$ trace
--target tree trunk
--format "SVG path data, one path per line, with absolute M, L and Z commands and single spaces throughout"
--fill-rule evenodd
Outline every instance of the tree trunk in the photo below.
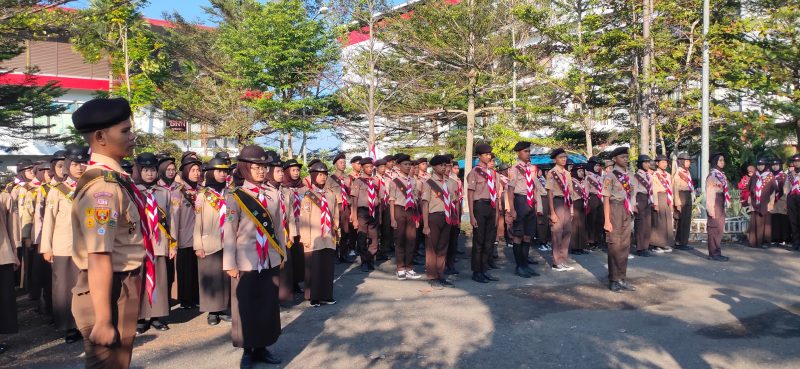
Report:
M 292 149 L 293 144 L 292 139 L 293 139 L 293 135 L 291 130 L 287 130 L 287 143 L 286 156 L 289 158 L 293 158 L 293 147 Z
M 373 30 L 373 22 L 370 20 L 369 29 L 369 49 L 370 47 L 368 58 L 368 77 L 369 81 L 368 92 L 368 110 L 367 114 L 368 122 L 368 135 L 369 133 L 367 151 L 371 153 L 376 143 L 375 130 L 375 118 L 377 113 L 375 110 L 375 103 L 376 83 L 375 66 L 376 62 L 375 57 L 375 44 Z
M 468 76 L 469 80 L 468 95 L 467 123 L 465 151 L 464 178 L 466 183 L 466 176 L 472 171 L 472 158 L 474 141 L 475 117 L 475 106 L 477 75 L 477 70 L 472 66 L 475 59 L 475 46 L 476 38 L 474 28 L 474 17 L 476 16 L 474 6 L 474 0 L 468 0 L 469 23 L 467 26 L 469 30 L 468 39 L 468 50 L 466 63 L 470 68 Z M 466 214 L 469 208 L 465 206 L 464 209 Z
M 592 131 L 592 127 L 591 116 L 588 114 L 584 114 L 584 127 L 587 128 L 583 131 L 585 132 L 586 148 L 587 157 L 591 157 L 593 154 Z
M 281 130 L 280 135 L 280 154 L 282 157 L 285 151 L 285 134 L 286 134 L 285 130 Z
M 307 142 L 308 134 L 307 130 L 303 130 L 303 133 L 301 147 L 301 152 L 303 164 L 307 162 L 306 157 L 307 159 L 306 151 L 307 153 Z
M 800 152 L 800 117 L 796 117 L 794 121 L 794 125 L 796 137 L 797 138 L 796 149 L 799 154 Z
M 639 154 L 650 154 L 650 141 L 651 131 L 650 124 L 651 92 L 649 79 L 650 75 L 651 62 L 650 33 L 651 12 L 650 5 L 650 0 L 643 0 L 643 34 L 645 49 L 642 66 L 643 84 L 643 93 L 641 110 L 640 145 Z

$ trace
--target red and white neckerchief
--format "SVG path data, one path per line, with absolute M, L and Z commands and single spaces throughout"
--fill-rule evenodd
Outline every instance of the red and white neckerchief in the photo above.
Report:
M 478 170 L 482 170 L 485 173 L 487 185 L 490 195 L 491 207 L 496 208 L 497 193 L 496 186 L 496 176 L 493 171 L 487 168 L 481 167 L 477 167 L 476 169 L 481 168 Z
M 208 187 L 205 189 L 214 195 L 218 198 L 218 209 L 217 209 L 219 216 L 218 223 L 221 237 L 221 241 L 225 242 L 224 241 L 224 227 L 226 216 L 227 208 L 224 196 L 225 189 L 224 191 L 224 187 L 220 193 L 210 187 Z
M 284 234 L 284 238 L 288 245 L 290 240 L 289 235 L 289 227 L 287 214 L 285 200 L 283 192 L 278 189 L 279 205 L 281 220 L 281 224 Z
M 800 175 L 795 174 L 797 175 L 792 175 L 791 180 L 791 184 L 790 195 L 800 195 Z
M 525 174 L 526 192 L 526 197 L 527 203 L 529 207 L 533 208 L 536 201 L 534 196 L 535 192 L 534 180 L 533 175 L 534 171 L 529 163 L 521 164 L 517 165 L 522 169 Z
M 301 206 L 301 202 L 302 200 L 299 192 L 297 188 L 292 188 L 293 201 L 292 204 L 293 215 L 296 220 L 296 222 L 300 222 L 299 221 Z
M 449 193 L 449 189 L 447 185 L 447 179 L 446 175 L 441 177 L 442 200 L 444 207 L 445 218 L 446 224 L 454 225 L 453 213 L 452 209 L 452 205 Z
M 686 182 L 690 192 L 691 192 L 691 198 L 694 199 L 695 195 L 695 193 L 693 181 L 690 172 L 684 168 L 680 168 L 679 170 L 679 174 L 682 179 Z
M 382 203 L 387 206 L 389 198 L 388 196 L 388 192 L 385 187 L 386 183 L 385 179 L 386 175 L 380 175 L 378 176 L 379 180 L 379 189 L 382 193 Z
M 572 178 L 573 184 L 576 189 L 584 202 L 584 214 L 588 214 L 590 209 L 588 203 L 588 193 L 586 189 L 584 181 L 576 178 Z
M 377 203 L 377 187 L 373 177 L 366 177 L 367 190 L 368 200 L 368 206 L 370 218 L 375 216 L 375 211 Z
M 27 183 L 26 182 L 19 179 L 20 178 L 15 177 L 13 181 L 13 183 L 16 185 L 23 186 Z
M 727 179 L 724 174 L 720 171 L 715 168 L 711 170 L 711 174 L 715 176 L 715 177 L 722 185 L 725 201 L 725 208 L 729 208 L 730 204 L 731 197 L 729 193 L 728 183 Z
M 267 243 L 267 235 L 262 230 L 262 228 L 257 226 L 256 229 L 256 248 L 259 259 L 257 266 L 257 270 L 260 274 L 261 269 L 267 269 L 268 252 Z M 257 195 L 257 201 L 261 204 L 264 209 L 267 209 L 267 200 L 264 191 L 258 187 L 254 187 L 249 189 Z
M 404 210 L 416 209 L 416 202 L 413 195 L 413 188 L 410 176 L 405 178 L 400 177 L 400 180 L 403 181 L 406 188 L 406 195 L 404 205 Z
M 140 220 L 140 227 L 143 237 L 144 248 L 146 252 L 145 265 L 145 287 L 148 297 L 148 301 L 152 304 L 153 299 L 156 294 L 156 290 L 155 257 L 153 244 L 151 238 L 151 233 L 147 221 L 146 201 L 144 196 L 135 184 L 130 183 L 130 187 L 134 193 L 134 199 L 132 199 L 136 205 L 139 212 Z M 110 171 L 115 172 L 127 181 L 130 181 L 128 173 L 119 172 L 102 163 L 90 160 L 88 166 L 98 166 Z
M 553 171 L 554 176 L 559 176 L 561 186 L 564 197 L 565 204 L 571 212 L 573 209 L 573 204 L 570 192 L 570 187 L 566 177 L 567 171 L 563 170 L 561 174 L 557 169 Z
M 666 193 L 667 199 L 667 205 L 671 207 L 673 204 L 673 192 L 671 187 L 671 183 L 666 172 L 659 169 L 656 173 L 656 177 L 664 188 Z
M 651 178 L 650 174 L 645 171 L 640 169 L 638 172 L 639 177 L 645 181 L 640 181 L 643 186 L 644 186 L 648 196 L 648 205 L 655 205 L 653 194 L 652 178 Z
M 621 184 L 626 195 L 623 203 L 625 208 L 629 214 L 633 214 L 632 199 L 632 193 L 633 193 L 629 175 L 628 175 L 627 171 L 621 172 L 615 169 L 613 172 L 615 176 Z
M 160 230 L 158 229 L 159 221 L 159 217 L 158 206 L 153 187 L 145 188 L 146 208 L 146 212 L 148 224 L 151 234 L 151 238 L 154 245 L 160 243 Z
M 342 197 L 342 206 L 344 207 L 348 207 L 349 205 L 349 192 L 347 188 L 344 183 L 344 179 L 340 177 L 338 182 L 339 184 Z
M 595 188 L 596 192 L 596 196 L 602 201 L 603 195 L 602 196 L 603 188 L 602 178 L 598 175 L 594 173 L 589 171 L 586 177 L 587 182 Z
M 755 174 L 757 178 L 755 189 L 755 206 L 759 206 L 761 204 L 762 196 L 762 192 L 764 187 L 764 183 L 767 178 L 770 174 L 769 170 L 764 172 Z
M 324 189 L 315 188 L 314 190 L 320 198 L 320 213 L 321 235 L 323 237 L 330 235 L 332 226 L 331 220 L 332 218 L 330 209 Z
M 70 188 L 74 190 L 77 186 L 77 181 L 74 180 L 70 177 L 68 177 L 62 182 Z
M 463 193 L 462 184 L 461 182 L 456 175 L 451 175 L 450 178 L 454 180 L 457 184 L 457 191 L 456 195 L 459 199 L 459 203 L 463 202 Z
M 41 182 L 36 178 L 34 178 L 34 179 L 30 181 L 30 184 L 33 186 L 37 186 L 35 187 L 41 186 Z

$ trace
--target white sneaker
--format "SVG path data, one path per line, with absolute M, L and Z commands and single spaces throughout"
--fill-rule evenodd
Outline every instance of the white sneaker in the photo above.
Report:
M 398 271 L 396 274 L 397 279 L 400 280 L 406 280 L 407 276 L 405 271 Z
M 405 274 L 406 278 L 414 280 L 417 280 L 423 277 L 412 270 L 408 270 L 410 271 L 406 271 Z
M 650 253 L 651 252 L 659 254 L 663 254 L 664 252 L 661 248 L 655 247 L 651 249 L 650 248 Z
M 543 252 L 548 250 L 546 245 L 540 245 L 538 248 L 538 250 Z
M 659 247 L 660 250 L 665 253 L 669 253 L 673 252 L 673 249 L 670 247 Z
M 555 271 L 570 271 L 574 269 L 573 267 L 568 266 L 564 264 L 560 264 L 558 265 L 553 265 L 551 269 Z
M 634 259 L 635 258 L 634 255 L 630 254 L 628 256 L 629 261 L 630 259 Z

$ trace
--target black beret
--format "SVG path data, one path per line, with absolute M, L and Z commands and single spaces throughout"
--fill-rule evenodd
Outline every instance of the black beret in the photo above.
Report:
M 86 147 L 75 145 L 67 146 L 65 158 L 73 162 L 79 162 L 83 163 L 88 162 L 90 157 L 88 147 Z
M 417 163 L 428 163 L 428 159 L 426 157 L 422 157 L 417 159 Z
M 513 151 L 517 152 L 520 151 L 527 149 L 531 147 L 531 142 L 525 141 L 520 141 L 516 143 L 517 144 L 513 147 Z
M 410 162 L 411 160 L 410 156 L 406 154 L 396 154 L 395 157 L 397 163 L 399 164 L 406 161 Z
M 216 157 L 213 158 L 201 168 L 205 171 L 212 170 L 228 170 L 232 169 L 227 159 Z
M 613 158 L 614 158 L 620 155 L 625 155 L 629 154 L 629 148 L 627 147 L 616 147 L 611 153 L 610 157 Z
M 31 160 L 25 159 L 26 160 L 22 160 L 17 163 L 17 171 L 18 173 L 31 168 L 35 165 L 34 164 Z
M 640 155 L 639 154 L 637 162 L 650 162 L 651 160 L 651 158 L 647 155 Z
M 302 164 L 301 164 L 294 159 L 289 159 L 283 163 L 283 169 L 287 169 L 291 167 L 295 167 L 302 168 Z
M 329 172 L 327 167 L 323 162 L 319 161 L 313 162 L 312 160 L 312 162 L 309 166 L 309 172 L 311 173 L 320 172 L 325 173 Z
M 130 174 L 132 171 L 133 167 L 132 163 L 128 160 L 127 159 L 123 159 L 122 161 L 121 159 L 120 165 L 124 171 Z
M 351 158 L 350 162 L 351 164 L 359 162 L 363 159 L 361 156 L 355 156 Z
M 792 156 L 791 156 L 789 160 L 789 161 L 793 162 L 798 161 L 800 161 L 800 154 L 796 154 Z
M 374 162 L 375 167 L 377 167 L 382 166 L 387 164 L 386 160 L 384 159 L 380 159 Z
M 555 159 L 558 156 L 562 154 L 564 154 L 567 152 L 562 148 L 556 148 L 551 152 L 550 157 L 551 159 Z
M 771 160 L 767 158 L 762 157 L 757 160 L 757 164 L 760 165 L 766 165 L 770 164 Z
M 387 155 L 383 157 L 383 160 L 387 162 L 387 163 L 392 161 L 396 161 L 395 156 L 393 155 Z
M 492 147 L 486 143 L 482 143 L 475 146 L 475 152 L 478 156 L 479 155 L 490 153 L 492 152 Z
M 497 171 L 501 172 L 509 169 L 509 167 L 506 163 L 502 162 L 498 164 Z
M 331 163 L 334 164 L 339 160 L 346 160 L 346 156 L 345 153 L 341 152 L 340 152 L 332 159 Z
M 66 156 L 66 150 L 57 150 L 52 156 L 50 160 L 52 162 L 54 161 L 65 160 Z
M 418 166 L 419 164 L 419 160 L 415 159 L 410 161 L 412 166 Z
M 276 152 L 272 150 L 266 150 L 265 154 L 267 158 L 267 165 L 273 167 L 282 167 L 283 163 L 277 152 Z
M 655 159 L 653 159 L 657 162 L 664 161 L 669 161 L 669 159 L 666 155 L 658 154 L 660 155 L 656 155 Z
M 370 165 L 374 165 L 374 161 L 372 158 L 368 157 L 364 158 L 361 158 L 359 161 L 360 166 L 361 165 L 365 165 L 369 164 Z
M 159 165 L 159 161 L 154 153 L 146 152 L 138 155 L 135 159 L 136 164 L 141 168 L 148 167 L 156 167 Z
M 155 155 L 157 159 L 159 167 L 162 163 L 169 162 L 176 163 L 176 159 L 175 158 L 168 155 L 166 154 L 160 153 Z
M 576 163 L 570 158 L 568 158 L 567 161 L 567 165 L 573 165 Z
M 448 158 L 444 155 L 436 155 L 431 158 L 430 163 L 431 166 L 435 166 L 449 163 L 449 162 Z
M 240 161 L 264 165 L 268 163 L 268 158 L 263 148 L 257 145 L 248 145 L 243 148 L 237 158 Z
M 692 160 L 692 158 L 686 153 L 679 153 L 677 157 L 678 160 Z
M 773 165 L 779 165 L 783 164 L 783 161 L 779 158 L 774 158 L 771 163 Z
M 444 156 L 446 157 L 448 161 L 450 161 L 454 160 L 454 155 L 450 154 L 445 154 Z
M 72 119 L 75 129 L 80 133 L 88 133 L 111 127 L 130 118 L 132 111 L 130 105 L 126 99 L 122 98 L 104 99 L 106 98 L 98 98 L 86 102 L 72 114 Z
M 588 159 L 588 163 L 597 164 L 602 164 L 601 160 L 596 156 L 592 156 Z

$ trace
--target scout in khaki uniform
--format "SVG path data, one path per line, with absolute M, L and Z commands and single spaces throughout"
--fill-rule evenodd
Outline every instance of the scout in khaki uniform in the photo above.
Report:
M 88 147 L 70 146 L 66 151 L 64 164 L 66 168 L 66 179 L 52 188 L 48 193 L 45 210 L 43 214 L 43 222 L 40 251 L 45 261 L 49 262 L 52 266 L 53 306 L 53 315 L 56 328 L 66 332 L 65 343 L 71 343 L 82 339 L 81 335 L 77 328 L 71 311 L 72 301 L 72 288 L 76 284 L 79 271 L 71 259 L 73 245 L 72 234 L 72 203 L 77 182 L 82 175 L 89 158 Z
M 604 228 L 607 233 L 609 282 L 609 289 L 614 292 L 620 292 L 624 290 L 636 291 L 635 287 L 625 281 L 626 277 L 628 257 L 630 250 L 634 203 L 631 174 L 628 170 L 628 147 L 618 147 L 612 151 L 611 156 L 614 166 L 604 177 L 603 182 L 604 210 Z
M 638 256 L 647 257 L 651 256 L 649 246 L 652 228 L 652 217 L 654 210 L 655 203 L 653 195 L 652 177 L 649 173 L 651 160 L 649 156 L 645 155 L 640 155 L 637 161 L 637 170 L 632 179 L 634 204 L 634 230 L 636 237 L 637 249 L 636 253 Z
M 349 220 L 351 210 L 350 207 L 350 186 L 345 172 L 346 166 L 346 159 L 344 153 L 339 153 L 333 158 L 334 172 L 328 176 L 328 182 L 325 187 L 337 194 L 337 198 L 339 219 L 339 228 L 335 231 L 339 233 L 337 248 L 339 262 L 344 263 L 346 262 L 351 263 L 355 260 L 348 255 L 351 248 L 351 240 L 350 238 L 352 225 Z
M 589 209 L 587 206 L 589 197 L 587 189 L 587 183 L 585 175 L 587 171 L 587 165 L 580 163 L 574 165 L 570 173 L 572 177 L 571 190 L 570 196 L 572 197 L 573 209 L 569 253 L 577 255 L 588 254 L 587 247 L 587 217 Z
M 389 218 L 389 213 L 388 204 L 389 200 L 388 193 L 388 185 L 392 180 L 387 171 L 386 159 L 380 159 L 375 162 L 376 174 L 375 176 L 378 182 L 379 190 L 378 195 L 379 201 L 378 212 L 379 222 L 378 220 L 379 246 L 375 261 L 379 262 L 388 260 L 388 256 L 392 251 L 393 247 L 392 243 L 391 222 Z
M 792 235 L 792 244 L 794 250 L 800 250 L 800 154 L 795 154 L 789 159 L 794 165 L 796 169 L 792 172 L 787 174 L 787 179 L 784 186 L 784 193 L 787 194 L 787 210 L 789 218 Z
M 17 249 L 13 242 L 13 225 L 9 218 L 11 200 L 9 192 L 3 191 L 0 195 L 0 335 L 18 333 L 18 322 L 15 285 L 15 271 L 20 267 L 20 262 L 17 256 Z M 0 344 L 0 355 L 8 349 L 2 344 Z
M 146 199 L 146 214 L 148 218 L 149 231 L 152 236 L 155 258 L 156 288 L 160 293 L 156 294 L 151 302 L 143 301 L 140 308 L 137 326 L 137 333 L 142 334 L 151 327 L 161 331 L 169 330 L 169 326 L 163 319 L 169 316 L 170 308 L 169 301 L 171 288 L 168 282 L 168 271 L 167 259 L 173 259 L 177 251 L 177 245 L 171 234 L 171 229 L 175 229 L 172 207 L 172 195 L 166 188 L 157 185 L 158 177 L 157 167 L 158 163 L 155 155 L 151 153 L 142 153 L 136 157 L 133 177 L 138 189 Z
M 50 188 L 50 183 L 53 179 L 50 175 L 50 161 L 40 162 L 34 166 L 35 179 L 30 183 L 36 186 L 26 197 L 23 209 L 25 215 L 30 214 L 30 248 L 28 249 L 30 262 L 28 293 L 30 300 L 39 302 L 36 311 L 49 315 L 52 315 L 52 274 L 51 265 L 44 260 L 39 252 L 41 239 L 42 219 L 45 201 Z
M 202 177 L 201 162 L 193 151 L 183 153 L 179 170 L 181 182 L 170 194 L 171 201 L 172 223 L 176 226 L 170 230 L 177 243 L 177 253 L 175 257 L 176 275 L 179 302 L 182 309 L 193 308 L 199 304 L 198 275 L 198 269 L 197 258 L 193 249 L 194 241 L 195 205 L 200 183 Z
M 353 225 L 357 230 L 357 249 L 360 255 L 362 272 L 369 272 L 375 269 L 374 264 L 374 259 L 378 249 L 378 236 L 377 231 L 379 215 L 380 187 L 379 181 L 373 175 L 374 163 L 372 158 L 363 158 L 360 162 L 362 171 L 361 177 L 353 181 L 351 189 L 352 203 L 350 218 Z
M 491 248 L 496 237 L 496 222 L 498 202 L 497 191 L 498 181 L 496 172 L 487 168 L 492 158 L 492 148 L 487 144 L 477 144 L 475 150 L 479 160 L 478 165 L 466 177 L 468 203 L 471 225 L 473 229 L 473 243 L 471 259 L 471 266 L 473 273 L 472 279 L 479 283 L 488 283 L 488 281 L 499 281 L 496 277 L 488 273 L 488 260 L 491 256 Z
M 265 153 L 268 161 L 266 179 L 262 185 L 264 190 L 275 194 L 281 221 L 277 227 L 283 234 L 285 241 L 286 253 L 284 262 L 280 266 L 279 276 L 275 281 L 278 286 L 278 294 L 281 307 L 289 308 L 293 302 L 295 292 L 300 293 L 303 291 L 295 284 L 297 282 L 294 278 L 295 255 L 292 250 L 294 250 L 291 220 L 292 210 L 291 199 L 283 189 L 284 176 L 283 163 L 276 151 L 268 150 Z
M 771 171 L 768 167 L 770 160 L 765 158 L 760 158 L 757 162 L 757 173 L 750 178 L 748 185 L 748 189 L 750 193 L 750 224 L 748 232 L 748 242 L 750 247 L 768 249 L 767 243 L 771 242 L 771 212 L 774 207 L 775 199 L 776 182 Z
M 567 271 L 575 269 L 567 264 L 568 255 L 572 226 L 571 228 L 573 206 L 572 203 L 571 190 L 572 176 L 566 168 L 567 160 L 567 155 L 564 149 L 559 148 L 552 151 L 550 156 L 556 166 L 547 173 L 545 189 L 548 191 L 548 199 L 550 212 L 549 217 L 551 225 L 552 239 L 552 269 L 558 271 Z
M 391 223 L 394 237 L 396 263 L 397 267 L 396 276 L 398 280 L 413 279 L 419 279 L 422 277 L 414 271 L 412 263 L 416 246 L 416 229 L 419 222 L 417 185 L 414 179 L 409 175 L 411 168 L 411 157 L 402 153 L 395 156 L 397 163 L 397 174 L 389 185 L 389 205 Z
M 664 155 L 657 155 L 655 159 L 656 165 L 656 169 L 652 177 L 653 191 L 653 195 L 655 203 L 655 212 L 653 213 L 652 230 L 650 238 L 651 249 L 656 252 L 671 252 L 675 243 L 673 209 L 674 197 L 671 178 L 667 170 L 669 163 L 668 157 Z
M 537 213 L 537 226 L 536 237 L 539 251 L 545 252 L 552 250 L 552 246 L 551 221 L 549 217 L 550 211 L 550 206 L 546 188 L 546 171 L 542 168 L 537 168 L 536 182 L 534 183 L 535 187 L 535 191 L 540 200 L 542 213 Z
M 690 250 L 693 248 L 688 245 L 689 238 L 694 197 L 694 183 L 689 170 L 691 167 L 691 159 L 688 154 L 682 153 L 678 155 L 677 162 L 678 167 L 673 174 L 672 181 L 673 188 L 676 193 L 673 217 L 674 216 L 676 220 L 676 244 L 676 248 L 680 250 Z
M 707 226 L 709 259 L 717 261 L 729 261 L 728 257 L 722 255 L 721 250 L 721 243 L 724 232 L 724 228 L 726 216 L 726 210 L 730 204 L 730 197 L 727 178 L 722 170 L 725 165 L 725 158 L 723 154 L 719 153 L 714 153 L 710 157 L 711 170 L 706 180 L 706 205 L 708 220 Z
M 20 210 L 20 204 L 27 194 L 29 186 L 28 183 L 35 178 L 33 171 L 34 164 L 29 160 L 23 160 L 17 163 L 17 174 L 14 178 L 10 193 L 8 208 L 10 213 L 9 220 L 12 225 L 12 238 L 13 244 L 16 249 L 17 255 L 20 262 L 20 266 L 17 270 L 16 280 L 19 287 L 27 287 L 26 275 L 29 268 L 29 262 L 27 257 L 26 250 L 23 246 Z
M 281 186 L 281 191 L 284 198 L 286 210 L 288 214 L 289 222 L 289 239 L 291 242 L 286 246 L 291 246 L 288 251 L 289 253 L 287 263 L 291 262 L 291 266 L 281 270 L 281 289 L 282 301 L 285 294 L 291 299 L 293 293 L 304 293 L 298 284 L 305 280 L 304 251 L 303 247 L 300 243 L 298 224 L 296 220 L 299 216 L 302 198 L 307 188 L 300 177 L 302 165 L 292 158 L 282 164 L 283 180 Z
M 17 165 L 18 174 L 15 180 L 15 186 L 12 190 L 12 197 L 14 204 L 12 211 L 15 215 L 14 220 L 16 224 L 15 242 L 19 248 L 18 255 L 21 262 L 19 281 L 19 286 L 30 290 L 32 271 L 32 257 L 35 252 L 32 247 L 30 237 L 32 225 L 32 213 L 31 208 L 27 205 L 30 199 L 35 196 L 35 191 L 38 185 L 35 175 L 35 164 L 27 160 L 24 160 Z M 32 297 L 31 298 L 38 299 L 38 297 Z
M 528 260 L 529 252 L 536 234 L 537 220 L 537 215 L 543 211 L 540 194 L 536 191 L 537 174 L 538 168 L 530 163 L 531 142 L 522 141 L 517 143 L 513 149 L 517 154 L 518 158 L 517 162 L 509 171 L 509 179 L 507 195 L 508 211 L 512 224 L 511 234 L 513 245 L 513 253 L 516 266 L 515 272 L 519 277 L 527 278 L 540 275 L 528 266 Z
M 457 215 L 458 225 L 451 227 L 451 233 L 449 237 L 449 245 L 447 250 L 446 265 L 444 274 L 449 275 L 455 275 L 459 274 L 455 266 L 456 258 L 456 254 L 460 252 L 458 249 L 458 242 L 461 231 L 460 225 L 461 217 L 463 213 L 463 182 L 459 176 L 460 172 L 458 161 L 453 160 L 453 155 L 446 155 L 450 161 L 449 169 L 450 177 L 457 185 L 457 190 L 453 195 L 453 203 L 457 211 Z
M 177 167 L 175 158 L 161 154 L 159 154 L 158 156 L 157 173 L 158 185 L 164 187 L 171 192 L 177 190 L 180 184 L 177 180 Z
M 775 196 L 775 203 L 771 213 L 772 220 L 771 221 L 772 235 L 771 242 L 777 245 L 781 244 L 785 245 L 786 243 L 791 241 L 791 227 L 789 221 L 786 195 L 784 192 L 784 186 L 788 176 L 783 172 L 782 167 L 783 161 L 776 157 L 772 162 L 771 170 L 776 183 Z
M 336 202 L 336 194 L 333 190 L 326 188 L 328 170 L 324 163 L 318 162 L 309 165 L 310 185 L 302 195 L 301 207 L 299 216 L 293 220 L 297 222 L 300 241 L 305 253 L 305 271 L 304 275 L 305 295 L 311 306 L 331 305 L 337 303 L 333 296 L 334 267 L 336 256 L 335 232 L 338 218 Z
M 599 247 L 604 243 L 604 232 L 603 228 L 604 218 L 603 219 L 602 178 L 603 174 L 601 161 L 595 156 L 589 158 L 585 172 L 586 176 L 585 182 L 585 186 L 588 196 L 588 201 L 586 205 L 588 209 L 586 230 L 587 228 L 587 240 L 590 250 Z
M 73 289 L 72 310 L 76 324 L 83 336 L 86 368 L 129 368 L 137 321 L 141 300 L 148 301 L 155 294 L 168 292 L 156 290 L 155 262 L 149 231 L 145 226 L 146 218 L 145 211 L 146 201 L 120 166 L 120 160 L 131 154 L 135 139 L 130 122 L 131 109 L 125 98 L 112 99 L 94 99 L 84 104 L 73 113 L 72 120 L 77 131 L 83 134 L 92 151 L 89 165 L 79 180 L 75 192 L 71 214 L 73 247 L 72 259 L 80 271 L 76 285 Z
M 250 368 L 254 362 L 281 363 L 266 348 L 276 342 L 281 332 L 278 284 L 280 266 L 286 259 L 286 238 L 281 226 L 283 222 L 279 201 L 280 195 L 278 188 L 262 185 L 270 172 L 281 166 L 259 146 L 250 145 L 243 148 L 238 158 L 237 167 L 239 173 L 243 178 L 243 185 L 236 188 L 226 195 L 227 214 L 224 227 L 223 252 L 223 268 L 231 278 L 231 305 L 232 325 L 231 334 L 234 347 L 244 348 L 240 368 Z
M 447 249 L 449 244 L 450 228 L 459 224 L 458 220 L 457 209 L 454 205 L 452 200 L 457 191 L 457 184 L 449 178 L 447 163 L 450 161 L 443 155 L 436 155 L 430 160 L 430 164 L 433 168 L 433 174 L 422 183 L 422 191 L 420 200 L 424 227 L 423 232 L 426 237 L 426 274 L 432 288 L 453 287 L 452 283 L 445 278 L 444 272 L 446 261 Z
M 226 196 L 228 192 L 226 180 L 230 172 L 230 165 L 225 159 L 213 158 L 204 166 L 205 178 L 205 186 L 201 188 L 196 198 L 195 207 L 195 218 L 193 230 L 193 249 L 198 259 L 199 295 L 200 312 L 208 312 L 207 323 L 213 326 L 219 324 L 220 320 L 231 321 L 230 315 L 226 312 L 230 309 L 230 277 L 223 270 L 223 255 L 222 251 L 225 214 L 227 209 Z

